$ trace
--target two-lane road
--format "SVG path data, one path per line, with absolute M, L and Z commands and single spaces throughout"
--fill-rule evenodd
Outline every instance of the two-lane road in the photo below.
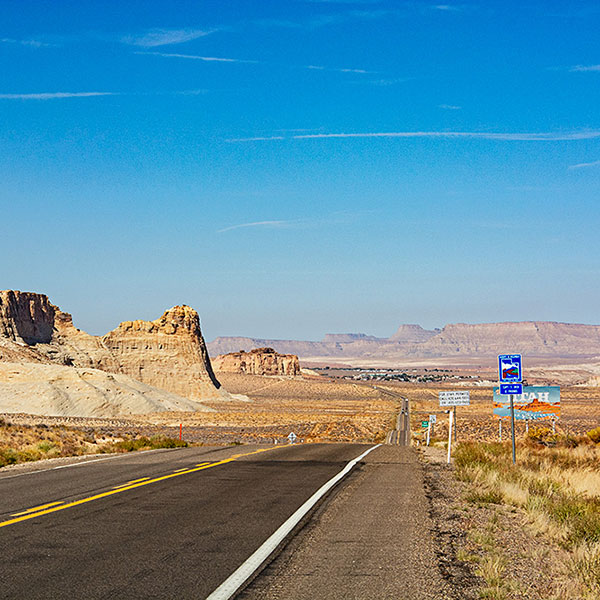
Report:
M 356 444 L 313 444 L 279 447 L 188 448 L 127 455 L 16 476 L 0 476 L 0 598 L 206 598 L 321 486 L 341 471 L 347 463 L 370 447 Z

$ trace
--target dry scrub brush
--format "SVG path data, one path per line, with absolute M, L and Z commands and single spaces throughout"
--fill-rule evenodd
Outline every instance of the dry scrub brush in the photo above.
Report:
M 592 442 L 593 436 L 577 438 L 559 438 L 548 431 L 534 430 L 524 442 L 519 444 L 517 465 L 512 464 L 510 443 L 465 443 L 458 444 L 454 455 L 457 477 L 470 483 L 467 500 L 478 503 L 503 503 L 525 509 L 532 533 L 547 535 L 571 553 L 571 571 L 586 588 L 590 598 L 600 598 L 600 446 Z
M 168 448 L 187 446 L 185 442 L 163 436 L 145 437 L 140 437 L 105 443 L 96 443 L 95 436 L 87 432 L 62 425 L 56 426 L 38 425 L 34 426 L 26 425 L 15 425 L 0 419 L 0 468 L 8 465 L 50 458 L 74 456 L 101 453 L 124 452 L 147 449 Z

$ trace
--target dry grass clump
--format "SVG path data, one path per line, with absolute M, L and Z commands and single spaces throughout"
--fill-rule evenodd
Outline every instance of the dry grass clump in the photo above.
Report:
M 598 427 L 588 432 L 587 434 L 591 441 L 595 443 L 600 443 L 600 427 Z
M 120 452 L 161 448 L 170 448 L 188 446 L 185 442 L 163 436 L 141 437 L 126 439 L 105 443 L 97 443 L 93 434 L 62 425 L 57 426 L 37 425 L 15 425 L 0 419 L 0 468 L 8 465 L 59 457 L 77 456 L 89 454 Z
M 540 441 L 540 432 L 536 432 L 529 439 L 519 445 L 517 466 L 512 464 L 510 443 L 479 443 L 469 442 L 458 444 L 454 455 L 457 477 L 470 483 L 467 500 L 478 503 L 501 503 L 523 508 L 526 512 L 532 532 L 549 536 L 571 554 L 571 573 L 586 587 L 591 598 L 598 598 L 600 593 L 600 446 L 592 443 L 589 438 L 552 439 L 553 446 L 546 445 L 547 440 Z
M 0 467 L 12 464 L 62 456 L 71 456 L 89 453 L 89 446 L 95 446 L 93 438 L 84 432 L 68 428 L 63 426 L 51 427 L 44 425 L 29 426 L 25 425 L 15 425 L 0 419 Z
M 128 452 L 142 450 L 147 450 L 165 448 L 175 448 L 188 447 L 188 443 L 184 441 L 164 436 L 154 436 L 150 437 L 143 436 L 135 438 L 118 441 L 101 446 L 99 450 L 101 453 L 110 452 Z

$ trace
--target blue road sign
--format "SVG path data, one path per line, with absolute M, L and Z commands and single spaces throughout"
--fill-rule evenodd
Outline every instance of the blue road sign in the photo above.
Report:
M 515 395 L 523 393 L 523 385 L 520 383 L 514 383 L 510 384 L 500 384 L 500 395 L 508 395 L 512 394 Z
M 518 383 L 522 381 L 522 356 L 519 354 L 512 354 L 508 355 L 498 355 L 499 365 L 499 379 L 500 383 Z

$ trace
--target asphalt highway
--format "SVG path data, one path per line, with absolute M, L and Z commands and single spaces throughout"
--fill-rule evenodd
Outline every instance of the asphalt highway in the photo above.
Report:
M 0 598 L 38 599 L 177 598 L 206 598 L 319 488 L 370 446 L 355 444 L 314 444 L 289 446 L 175 449 L 131 454 L 13 476 L 0 476 Z

